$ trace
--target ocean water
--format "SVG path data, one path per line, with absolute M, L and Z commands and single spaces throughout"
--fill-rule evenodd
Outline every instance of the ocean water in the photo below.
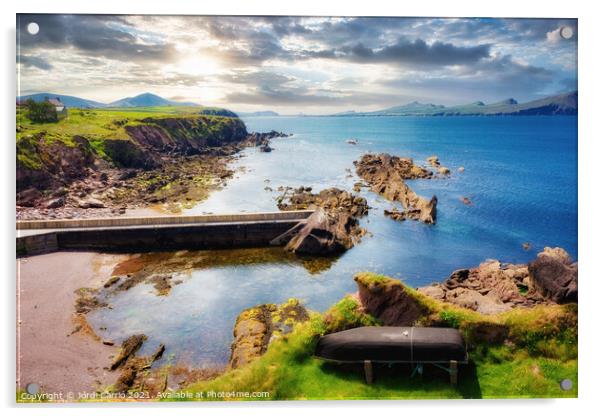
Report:
M 395 205 L 364 188 L 361 192 L 372 208 L 362 224 L 370 233 L 357 245 L 321 271 L 309 270 L 302 263 L 285 258 L 281 261 L 239 261 L 244 252 L 234 252 L 219 264 L 173 272 L 184 280 L 168 297 L 157 297 L 151 286 L 141 285 L 112 299 L 113 309 L 101 309 L 90 314 L 93 326 L 107 328 L 107 336 L 119 340 L 141 331 L 149 336 L 148 350 L 161 341 L 175 358 L 196 365 L 217 365 L 227 363 L 235 318 L 242 309 L 262 303 L 280 303 L 292 297 L 300 298 L 311 309 L 322 311 L 356 287 L 351 277 L 358 271 L 368 270 L 396 277 L 415 287 L 443 280 L 455 269 L 474 266 L 491 257 L 506 262 L 528 262 L 545 246 L 562 246 L 577 260 L 577 118 L 569 116 L 534 116 L 530 117 L 264 117 L 244 119 L 249 131 L 281 130 L 294 136 L 272 140 L 273 153 L 261 153 L 256 148 L 247 149 L 233 165 L 237 170 L 236 177 L 224 188 L 190 210 L 188 214 L 275 211 L 278 186 L 311 186 L 316 190 L 334 186 L 350 190 L 358 179 L 352 162 L 367 152 L 388 152 L 426 164 L 426 157 L 437 155 L 443 165 L 451 169 L 450 178 L 407 181 L 416 192 L 426 197 L 436 195 L 439 201 L 437 223 L 429 226 L 415 221 L 397 222 L 384 216 L 382 211 Z M 359 140 L 357 145 L 346 144 L 350 137 Z M 460 200 L 467 196 L 474 204 L 466 205 Z M 531 250 L 523 249 L 522 244 L 528 242 Z

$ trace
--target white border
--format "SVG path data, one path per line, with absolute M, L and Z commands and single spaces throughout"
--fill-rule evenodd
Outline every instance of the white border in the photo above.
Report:
M 467 415 L 471 414 L 504 415 L 521 411 L 542 412 L 552 415 L 589 413 L 596 408 L 602 397 L 598 392 L 601 377 L 600 356 L 596 352 L 600 345 L 600 325 L 601 265 L 596 262 L 600 245 L 600 215 L 596 215 L 600 205 L 600 153 L 602 137 L 598 121 L 602 94 L 600 90 L 600 45 L 602 23 L 595 9 L 595 2 L 558 1 L 530 2 L 523 0 L 508 0 L 493 2 L 461 0 L 448 1 L 394 1 L 372 0 L 353 3 L 349 1 L 302 0 L 294 2 L 279 0 L 252 0 L 184 1 L 148 0 L 141 1 L 105 0 L 97 2 L 58 0 L 22 0 L 18 2 L 3 2 L 2 13 L 3 39 L 2 90 L 3 162 L 2 247 L 3 263 L 6 267 L 3 274 L 2 331 L 3 335 L 1 388 L 3 405 L 9 408 L 7 413 L 76 415 L 109 412 L 108 406 L 95 405 L 92 409 L 76 405 L 61 407 L 14 407 L 15 331 L 14 201 L 15 193 L 14 133 L 15 59 L 15 13 L 103 13 L 126 14 L 200 14 L 360 15 L 528 17 L 579 17 L 579 257 L 581 275 L 580 307 L 579 400 L 505 400 L 377 402 L 311 402 L 183 404 L 175 410 L 181 414 L 205 413 L 216 414 L 239 412 L 251 415 L 315 413 L 320 410 L 365 414 L 368 409 L 376 407 L 386 412 L 419 412 Z M 166 414 L 168 405 L 143 406 L 119 405 L 118 414 Z

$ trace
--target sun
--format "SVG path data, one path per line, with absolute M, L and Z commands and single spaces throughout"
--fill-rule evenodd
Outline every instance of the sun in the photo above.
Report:
M 219 65 L 213 60 L 205 57 L 197 56 L 186 58 L 178 62 L 175 66 L 175 68 L 178 72 L 190 75 L 208 75 L 215 74 L 219 69 Z

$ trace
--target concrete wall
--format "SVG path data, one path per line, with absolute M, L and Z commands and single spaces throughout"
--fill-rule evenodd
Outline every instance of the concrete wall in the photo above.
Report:
M 17 230 L 27 230 L 73 228 L 112 227 L 120 227 L 144 225 L 191 224 L 208 223 L 239 222 L 285 220 L 298 220 L 305 219 L 314 212 L 310 210 L 299 210 L 297 211 L 288 211 L 253 213 L 200 215 L 190 216 L 186 215 L 180 216 L 125 217 L 105 218 L 72 219 L 56 220 L 40 220 L 18 221 L 16 224 Z
M 43 234 L 33 235 L 23 237 L 17 237 L 16 244 L 16 248 L 17 256 L 36 255 L 56 251 L 59 249 L 56 232 L 51 232 Z
M 292 211 L 287 212 L 248 214 L 225 216 L 170 217 L 128 218 L 81 220 L 44 221 L 38 232 L 30 227 L 32 222 L 28 221 L 22 230 L 22 235 L 17 237 L 17 256 L 34 255 L 59 250 L 81 250 L 111 252 L 167 251 L 185 249 L 218 249 L 269 246 L 271 241 L 306 219 L 313 211 Z M 70 228 L 62 228 L 58 226 L 70 225 Z M 193 218 L 198 220 L 193 223 L 189 222 Z M 106 226 L 100 226 L 96 224 L 111 224 Z M 131 225 L 119 225 L 127 222 Z M 147 223 L 142 226 L 135 223 Z M 48 228 L 51 223 L 54 227 Z
M 236 223 L 204 224 L 152 227 L 110 228 L 87 229 L 63 231 L 56 231 L 57 244 L 60 249 L 87 250 L 97 251 L 116 252 L 167 251 L 185 249 L 215 249 L 268 246 L 273 239 L 298 224 L 298 220 L 283 221 Z

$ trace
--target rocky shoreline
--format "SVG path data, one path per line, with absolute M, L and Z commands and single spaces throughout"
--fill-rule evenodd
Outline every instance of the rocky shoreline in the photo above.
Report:
M 35 169 L 19 164 L 17 168 L 17 220 L 104 217 L 124 215 L 129 210 L 159 207 L 167 212 L 178 213 L 184 208 L 189 208 L 206 198 L 210 192 L 224 186 L 234 173 L 229 165 L 245 147 L 268 147 L 273 138 L 289 137 L 285 133 L 273 131 L 265 133 L 247 133 L 243 123 L 234 121 L 220 131 L 220 136 L 201 130 L 200 121 L 174 118 L 170 119 L 144 120 L 147 124 L 125 126 L 125 131 L 130 135 L 130 140 L 105 140 L 102 156 L 95 152 L 91 141 L 78 135 L 72 147 L 55 143 L 49 146 L 45 144 L 43 137 L 31 139 L 29 152 L 42 161 L 40 167 Z M 16 152 L 26 153 L 21 143 Z
M 577 263 L 573 263 L 567 252 L 561 248 L 555 248 L 545 247 L 530 264 L 504 264 L 497 260 L 487 260 L 475 268 L 455 270 L 444 282 L 417 289 L 422 293 L 438 300 L 452 303 L 465 308 L 474 310 L 483 314 L 492 314 L 504 312 L 516 307 L 531 307 L 541 304 L 557 303 L 561 304 L 577 301 L 577 291 L 578 269 Z

